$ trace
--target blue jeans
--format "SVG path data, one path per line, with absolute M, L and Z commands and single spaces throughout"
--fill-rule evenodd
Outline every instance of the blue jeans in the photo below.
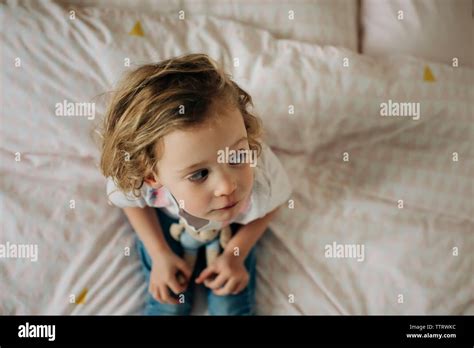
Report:
M 255 303 L 256 259 L 255 246 L 249 253 L 245 261 L 245 266 L 249 274 L 249 282 L 246 288 L 236 295 L 217 296 L 211 290 L 205 287 L 207 293 L 209 314 L 212 315 L 253 315 Z M 184 293 L 184 303 L 176 304 L 163 304 L 154 299 L 151 294 L 147 291 L 146 303 L 144 315 L 189 315 L 192 309 L 193 295 L 193 291 L 195 284 L 194 280 L 206 266 L 204 253 L 200 252 L 195 268 L 187 289 Z M 159 209 L 156 209 L 165 238 L 172 250 L 179 256 L 183 256 L 183 250 L 179 242 L 173 239 L 169 232 L 172 223 L 176 223 L 179 221 L 170 217 Z M 139 256 L 148 286 L 152 263 L 151 259 L 142 241 L 137 237 L 137 247 Z M 241 225 L 235 224 L 231 224 L 232 233 L 235 233 Z

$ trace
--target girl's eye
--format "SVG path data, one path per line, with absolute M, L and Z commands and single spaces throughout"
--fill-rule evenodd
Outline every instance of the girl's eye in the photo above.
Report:
M 197 182 L 202 181 L 206 178 L 208 174 L 208 170 L 206 169 L 202 169 L 204 170 L 200 170 L 188 178 L 191 182 Z
M 246 162 L 246 152 L 244 151 L 239 151 L 237 154 L 237 158 L 236 160 L 232 162 L 231 160 L 229 163 L 231 165 L 238 165 L 242 164 Z M 240 149 L 243 150 L 245 149 Z

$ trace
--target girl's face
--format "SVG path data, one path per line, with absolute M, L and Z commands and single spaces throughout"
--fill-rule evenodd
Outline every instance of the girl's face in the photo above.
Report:
M 238 215 L 250 194 L 253 184 L 253 167 L 245 160 L 220 162 L 218 154 L 227 150 L 250 150 L 243 118 L 238 108 L 214 104 L 210 111 L 210 120 L 197 128 L 172 131 L 163 138 L 162 156 L 158 164 L 159 180 L 154 185 L 162 185 L 167 188 L 186 212 L 196 217 L 213 221 L 228 221 Z

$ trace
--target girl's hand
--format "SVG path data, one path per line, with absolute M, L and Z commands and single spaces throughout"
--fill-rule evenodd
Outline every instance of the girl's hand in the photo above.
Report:
M 170 294 L 170 290 L 177 295 L 185 291 L 187 287 L 188 282 L 191 277 L 192 273 L 185 261 L 174 253 L 171 249 L 169 249 L 152 258 L 152 269 L 150 274 L 149 287 L 149 291 L 153 298 L 161 303 L 172 304 L 179 304 L 178 300 Z M 183 274 L 185 278 L 184 282 L 180 284 L 177 276 L 180 271 Z
M 204 282 L 204 285 L 213 290 L 214 294 L 221 296 L 232 294 L 237 294 L 243 290 L 247 286 L 249 279 L 249 275 L 241 258 L 235 256 L 231 253 L 223 253 L 216 258 L 214 262 L 201 272 L 201 274 L 195 279 L 197 284 Z M 211 275 L 217 275 L 212 279 Z

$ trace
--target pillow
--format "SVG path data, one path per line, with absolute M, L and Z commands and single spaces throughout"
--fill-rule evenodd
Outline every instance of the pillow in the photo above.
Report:
M 361 39 L 362 53 L 378 57 L 399 54 L 411 55 L 437 62 L 453 65 L 453 59 L 457 57 L 457 65 L 474 67 L 474 21 L 472 11 L 472 0 L 418 0 L 414 1 L 400 0 L 363 0 L 361 4 L 361 23 L 363 34 Z
M 179 15 L 179 11 L 184 10 L 186 18 L 191 18 L 196 15 L 209 15 L 221 18 L 233 20 L 267 30 L 277 38 L 291 39 L 305 41 L 322 45 L 328 45 L 341 46 L 356 50 L 358 45 L 357 28 L 357 14 L 358 6 L 356 1 L 352 0 L 234 0 L 140 0 L 136 1 L 118 0 L 60 0 L 71 8 L 83 6 L 91 6 L 103 8 L 116 8 L 140 11 L 144 13 L 155 13 Z

